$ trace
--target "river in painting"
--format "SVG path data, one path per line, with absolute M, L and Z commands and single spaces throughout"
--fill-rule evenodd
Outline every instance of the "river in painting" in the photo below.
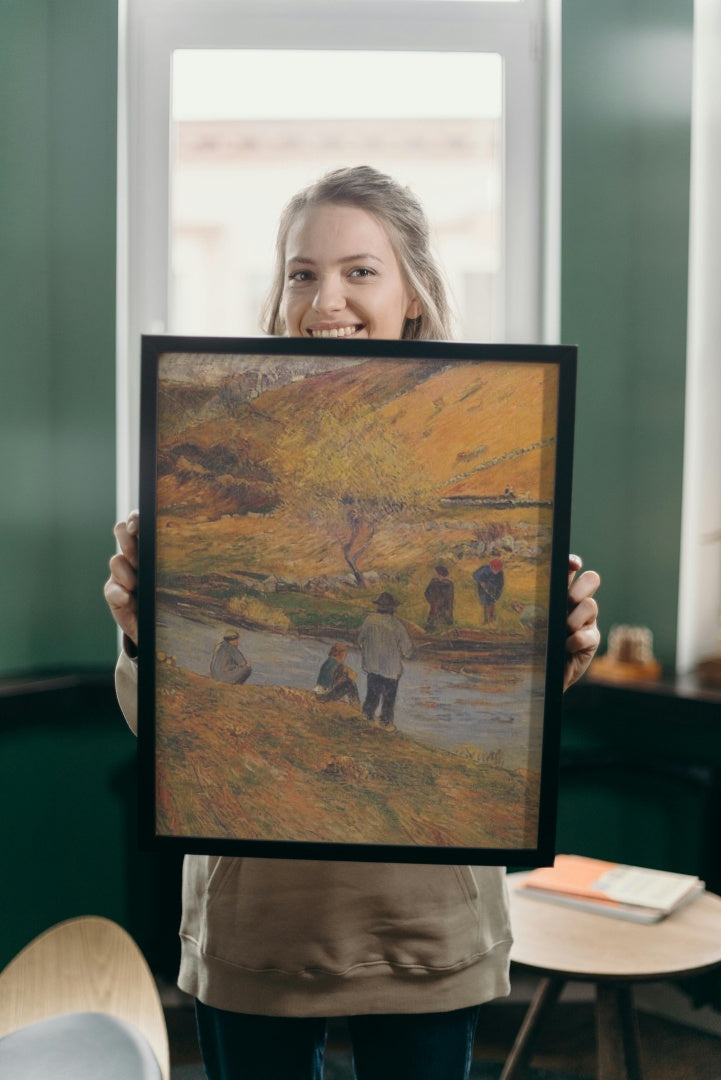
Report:
M 405 662 L 395 709 L 395 725 L 410 736 L 451 749 L 471 747 L 490 760 L 509 769 L 540 769 L 543 722 L 543 670 L 526 664 L 495 664 L 488 659 L 448 663 L 418 655 Z M 250 683 L 312 689 L 320 666 L 327 656 L 331 641 L 269 632 L 241 630 L 239 648 L 253 668 Z M 227 628 L 225 623 L 195 620 L 161 609 L 156 618 L 156 648 L 175 658 L 176 664 L 201 675 L 208 675 L 211 652 Z M 359 651 L 350 644 L 345 662 L 357 672 L 361 701 L 366 689 Z

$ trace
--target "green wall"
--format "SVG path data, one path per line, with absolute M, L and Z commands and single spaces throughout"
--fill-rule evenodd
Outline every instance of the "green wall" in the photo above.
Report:
M 116 639 L 101 596 L 114 516 L 115 209 L 117 20 L 116 0 L 0 0 L 0 146 L 0 339 L 1 345 L 0 448 L 5 463 L 0 491 L 4 513 L 0 539 L 3 617 L 0 626 L 0 675 L 48 667 L 110 664 Z M 617 622 L 644 623 L 654 630 L 657 654 L 669 668 L 674 662 L 681 496 L 688 217 L 692 0 L 566 0 L 563 11 L 563 69 L 562 340 L 581 346 L 572 544 L 603 574 L 602 630 Z
M 127 926 L 146 947 L 151 943 L 139 905 L 153 896 L 153 862 L 138 855 L 132 823 L 135 801 L 135 741 L 119 715 L 110 678 L 117 638 L 102 596 L 115 514 L 115 212 L 117 40 L 117 0 L 0 0 L 0 459 L 4 463 L 0 479 L 0 677 L 60 669 L 104 671 L 103 683 L 53 692 L 37 685 L 31 692 L 0 695 L 0 809 L 2 849 L 9 887 L 3 889 L 0 967 L 36 934 L 61 919 L 87 913 L 103 914 Z
M 180 856 L 139 851 L 137 812 L 138 794 L 137 741 L 120 716 L 110 672 L 27 684 L 26 693 L 7 693 L 8 687 L 0 688 L 0 813 L 4 882 L 0 898 L 0 970 L 29 941 L 56 922 L 84 914 L 96 914 L 115 920 L 128 929 L 142 949 L 153 969 L 171 979 L 177 974 L 178 928 L 180 912 Z
M 653 629 L 657 657 L 672 670 L 675 654 L 682 473 L 688 238 L 692 18 L 693 0 L 568 0 L 563 6 L 562 341 L 579 344 L 579 376 L 572 541 L 587 563 L 602 573 L 601 626 L 604 634 L 613 623 L 643 624 Z
M 115 218 L 117 34 L 117 0 L 0 0 L 0 368 L 0 454 L 2 458 L 0 552 L 3 618 L 0 622 L 0 675 L 59 667 L 84 668 L 112 663 L 116 637 L 102 598 L 102 585 L 113 544 L 111 529 L 114 521 Z

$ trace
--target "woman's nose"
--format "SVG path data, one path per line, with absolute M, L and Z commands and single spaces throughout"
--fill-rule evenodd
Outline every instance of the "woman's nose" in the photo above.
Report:
M 319 278 L 313 304 L 314 309 L 320 313 L 330 313 L 340 311 L 345 305 L 345 298 L 341 281 L 337 275 L 326 275 Z

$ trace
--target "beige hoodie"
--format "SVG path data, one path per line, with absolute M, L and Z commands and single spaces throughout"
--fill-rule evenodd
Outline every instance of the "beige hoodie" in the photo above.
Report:
M 509 993 L 508 969 L 511 940 L 504 868 L 267 859 L 188 855 L 184 859 L 179 987 L 207 1004 L 230 1011 L 279 1016 L 330 1016 L 446 1011 L 481 1003 Z M 137 666 L 124 652 L 117 663 L 116 684 L 119 702 L 130 727 L 137 729 Z

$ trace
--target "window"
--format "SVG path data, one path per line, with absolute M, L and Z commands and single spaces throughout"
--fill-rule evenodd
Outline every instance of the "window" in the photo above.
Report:
M 555 0 L 472 0 L 306 0 L 300 5 L 282 0 L 126 0 L 120 6 L 118 381 L 118 510 L 124 514 L 137 498 L 139 343 L 141 333 L 258 334 L 258 314 L 268 287 L 275 227 L 281 207 L 297 189 L 333 167 L 365 161 L 410 184 L 428 209 L 438 257 L 445 267 L 458 317 L 458 337 L 480 340 L 554 340 L 557 326 L 555 272 L 548 273 L 558 246 L 553 230 L 544 229 L 544 179 L 554 159 L 547 154 L 549 85 L 543 59 L 549 54 Z
M 721 223 L 717 192 L 721 174 L 721 149 L 718 138 L 718 58 L 721 45 L 721 7 L 718 1 L 695 6 L 693 76 L 688 341 L 686 376 L 686 421 L 677 659 L 679 673 L 691 671 L 699 661 L 721 656 L 721 484 L 718 479 L 721 460 L 721 427 L 718 414 L 721 401 L 721 366 L 718 359 L 718 343 L 721 332 L 721 310 L 717 301 L 721 284 L 721 261 L 717 239 Z
M 497 54 L 291 50 L 185 50 L 174 53 L 172 72 L 173 137 L 171 147 L 169 331 L 181 333 L 257 335 L 261 307 L 272 273 L 275 232 L 280 213 L 288 197 L 329 169 L 369 162 L 411 187 L 421 199 L 432 223 L 436 251 L 447 275 L 458 316 L 457 337 L 497 341 L 502 335 L 502 62 Z M 266 88 L 258 101 L 257 86 Z

